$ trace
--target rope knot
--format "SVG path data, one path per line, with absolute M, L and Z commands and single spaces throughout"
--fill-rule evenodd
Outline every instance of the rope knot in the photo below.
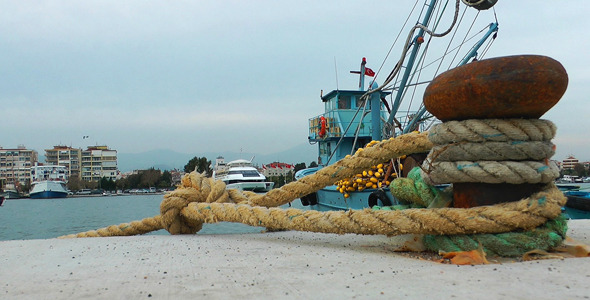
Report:
M 180 234 L 193 234 L 199 231 L 202 227 L 202 222 L 189 219 L 183 215 L 183 211 L 191 202 L 210 203 L 216 202 L 218 203 L 229 202 L 230 198 L 226 190 L 226 185 L 221 181 L 206 177 L 204 174 L 193 171 L 182 178 L 181 183 L 177 189 L 165 195 L 160 207 L 162 227 L 168 231 L 171 235 Z

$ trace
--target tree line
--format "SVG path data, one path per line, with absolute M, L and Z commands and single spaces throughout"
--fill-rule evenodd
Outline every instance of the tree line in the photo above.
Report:
M 82 189 L 100 189 L 109 191 L 133 189 L 146 189 L 152 187 L 163 189 L 167 189 L 172 187 L 172 175 L 168 170 L 162 171 L 158 169 L 151 168 L 146 170 L 139 170 L 136 174 L 132 174 L 124 178 L 114 180 L 103 177 L 98 182 L 81 180 L 76 177 L 71 177 L 69 180 L 67 185 L 69 190 L 74 191 Z
M 561 172 L 560 177 L 563 177 L 563 175 L 570 175 L 582 177 L 587 177 L 589 174 L 589 170 L 585 168 L 583 164 L 579 163 L 575 163 L 577 164 L 574 164 L 573 169 L 563 169 Z
M 168 189 L 173 188 L 172 175 L 168 170 L 163 171 L 153 168 L 145 170 L 140 170 L 136 173 L 120 179 L 114 180 L 103 177 L 100 181 L 96 182 L 80 180 L 76 177 L 70 178 L 67 185 L 69 190 L 74 191 L 82 189 L 100 189 L 109 191 L 133 189 L 146 189 L 152 187 L 160 189 Z M 197 157 L 195 156 L 187 162 L 183 169 L 185 173 L 189 173 L 195 171 L 202 173 L 209 177 L 212 176 L 213 171 L 211 166 L 212 162 L 205 157 Z M 298 171 L 306 168 L 306 163 L 299 163 L 294 165 L 294 169 L 285 175 L 267 177 L 267 180 L 275 183 L 275 188 L 280 187 L 294 180 L 294 174 Z M 317 163 L 313 162 L 308 167 L 316 167 Z

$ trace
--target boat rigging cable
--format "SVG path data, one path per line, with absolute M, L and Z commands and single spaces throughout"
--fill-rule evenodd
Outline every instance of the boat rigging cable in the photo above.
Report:
M 403 48 L 402 55 L 400 59 L 392 71 L 388 76 L 383 84 L 376 88 L 366 92 L 362 97 L 367 97 L 371 94 L 375 92 L 380 91 L 390 83 L 395 77 L 398 73 L 402 66 L 410 46 L 414 33 L 416 29 L 420 29 L 434 37 L 441 37 L 447 35 L 452 29 L 456 23 L 458 18 L 459 6 L 461 0 L 456 0 L 456 4 L 454 17 L 452 23 L 448 29 L 444 32 L 438 34 L 428 29 L 425 25 L 421 24 L 417 24 L 413 26 L 408 35 L 405 44 Z M 397 108 L 395 106 L 394 112 Z
M 413 72 L 407 82 L 414 82 L 414 78 L 416 77 L 416 82 L 419 82 L 422 72 L 425 68 L 426 56 L 431 44 L 433 36 L 430 36 L 417 63 L 420 67 Z M 424 104 L 420 100 L 420 105 L 417 113 L 413 114 L 411 118 L 406 118 L 404 127 L 401 131 L 406 133 L 415 128 L 417 123 L 421 120 L 429 118 L 430 117 L 422 118 Z M 409 112 L 417 91 L 417 86 L 412 84 L 412 95 L 408 104 L 408 110 Z M 447 52 L 441 57 L 439 66 L 432 76 L 433 80 L 438 73 Z M 446 51 L 451 45 L 458 30 L 455 30 L 447 45 Z M 438 26 L 442 18 L 442 14 L 441 12 L 433 28 L 433 32 Z M 455 24 L 459 25 L 461 24 L 467 10 L 466 6 L 460 20 Z M 409 92 L 409 89 L 405 89 L 400 100 Z M 442 9 L 439 5 L 439 10 L 445 10 L 448 3 L 448 1 Z M 455 19 L 458 15 L 457 9 L 455 12 Z M 472 25 L 477 19 L 478 13 L 474 19 Z M 447 34 L 449 33 L 452 28 L 448 29 Z M 405 86 L 407 87 L 411 86 L 406 83 Z M 398 106 L 401 105 L 401 101 L 399 101 Z M 466 38 L 470 31 L 470 30 L 466 34 Z M 458 25 L 454 27 L 458 29 Z M 464 39 L 463 43 L 467 42 Z M 458 53 L 458 49 L 456 53 Z
M 383 90 L 396 76 L 399 76 L 399 71 L 403 65 L 407 53 L 410 49 L 410 42 L 416 29 L 421 29 L 433 37 L 441 37 L 447 35 L 454 27 L 457 22 L 460 6 L 460 0 L 456 0 L 455 7 L 455 11 L 452 23 L 446 31 L 441 33 L 436 33 L 430 30 L 425 26 L 421 24 L 417 24 L 413 26 L 408 35 L 403 50 L 402 55 L 398 62 L 383 84 L 374 89 L 371 88 L 375 82 L 375 79 L 372 80 L 368 91 L 360 98 L 363 102 L 363 113 L 361 116 L 361 123 L 364 116 L 364 112 L 367 104 L 368 96 L 374 92 Z M 397 41 L 403 31 L 403 27 L 406 25 L 417 5 L 418 1 L 416 1 L 414 5 L 396 38 L 393 44 L 390 48 L 383 62 L 376 73 L 379 73 Z M 354 120 L 358 114 L 360 106 L 355 113 L 351 121 L 340 138 L 334 150 L 331 154 L 326 163 L 327 165 L 333 157 L 335 151 L 339 146 L 344 136 L 345 136 Z M 358 133 L 361 127 L 357 127 L 355 134 L 355 138 L 351 152 L 354 151 L 354 146 L 357 141 Z M 399 108 L 399 104 L 391 110 L 391 114 L 394 114 Z

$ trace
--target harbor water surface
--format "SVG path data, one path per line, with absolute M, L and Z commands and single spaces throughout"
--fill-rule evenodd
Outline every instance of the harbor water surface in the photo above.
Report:
M 159 206 L 163 198 L 162 194 L 151 195 L 103 196 L 93 197 L 73 197 L 57 199 L 24 199 L 6 200 L 0 210 L 0 240 L 47 239 L 90 230 L 94 230 L 112 225 L 116 225 L 159 215 Z M 252 227 L 244 224 L 223 222 L 215 224 L 205 224 L 199 234 L 255 233 L 266 230 L 262 227 Z M 168 231 L 160 230 L 148 234 L 157 234 L 168 235 Z M 293 201 L 293 206 L 299 208 L 300 200 Z
M 0 240 L 44 239 L 82 232 L 139 220 L 159 214 L 159 206 L 163 198 L 163 194 L 149 195 L 102 196 L 94 197 L 73 197 L 57 199 L 24 199 L 6 200 L 0 210 Z M 199 234 L 258 233 L 264 231 L 264 227 L 254 227 L 238 223 L 221 222 L 214 224 L 205 224 Z M 571 217 L 582 218 L 590 218 L 590 213 L 568 209 Z M 316 207 L 303 207 L 297 198 L 292 204 L 292 208 L 305 209 L 319 209 Z M 577 183 L 573 185 L 583 190 L 590 190 L 590 183 Z M 148 234 L 155 234 L 168 235 L 168 231 L 160 230 Z

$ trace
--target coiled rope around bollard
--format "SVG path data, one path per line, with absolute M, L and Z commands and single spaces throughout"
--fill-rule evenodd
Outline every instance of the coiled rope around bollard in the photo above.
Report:
M 490 119 L 486 120 L 476 120 L 454 121 L 436 125 L 430 130 L 429 138 L 435 144 L 424 164 L 419 179 L 430 184 L 449 183 L 525 184 L 552 183 L 559 175 L 559 170 L 556 164 L 548 159 L 554 154 L 555 146 L 550 142 L 556 131 L 555 125 L 549 121 L 536 119 Z M 427 249 L 446 252 L 465 250 L 471 250 L 481 247 L 487 254 L 506 256 L 518 256 L 535 249 L 549 250 L 561 244 L 567 232 L 567 223 L 563 217 L 550 220 L 538 228 L 526 231 L 518 231 L 493 234 L 425 235 L 423 241 Z M 416 185 L 420 182 L 415 180 Z
M 271 229 L 283 229 L 342 234 L 346 233 L 396 235 L 413 233 L 418 234 L 434 234 L 438 235 L 507 232 L 518 230 L 530 230 L 558 217 L 567 199 L 553 184 L 548 184 L 544 190 L 520 201 L 465 209 L 449 208 L 427 209 L 410 209 L 398 211 L 377 211 L 369 209 L 359 210 L 321 212 L 317 211 L 275 208 L 318 190 L 337 181 L 351 176 L 373 165 L 399 156 L 425 152 L 434 147 L 425 133 L 411 133 L 384 141 L 324 168 L 313 174 L 262 195 L 225 189 L 225 184 L 194 172 L 184 176 L 180 185 L 176 190 L 165 195 L 159 216 L 67 236 L 61 238 L 107 236 L 121 236 L 143 234 L 154 230 L 166 229 L 172 234 L 189 234 L 199 232 L 203 223 L 230 222 L 238 222 L 254 226 L 262 226 Z

